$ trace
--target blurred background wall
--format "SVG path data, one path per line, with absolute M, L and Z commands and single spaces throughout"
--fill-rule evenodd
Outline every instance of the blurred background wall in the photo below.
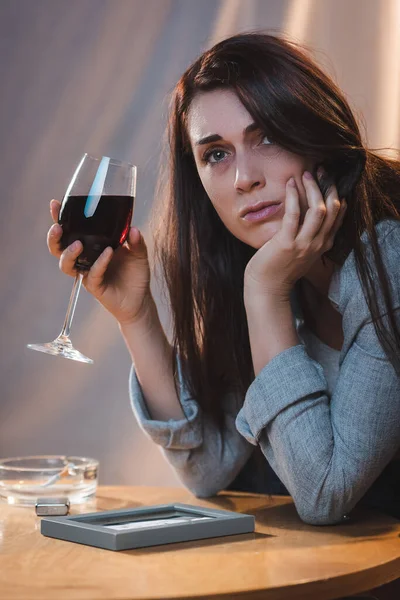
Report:
M 50 341 L 59 333 L 64 317 L 73 280 L 59 273 L 57 261 L 47 253 L 46 232 L 51 223 L 48 205 L 51 198 L 61 198 L 83 151 L 129 160 L 139 166 L 135 222 L 152 246 L 145 227 L 152 204 L 166 115 L 168 95 L 182 72 L 198 54 L 218 40 L 236 32 L 257 29 L 286 33 L 314 50 L 314 56 L 344 90 L 351 105 L 367 128 L 366 142 L 372 147 L 400 146 L 400 0 L 158 0 L 0 0 L 0 104 L 0 179 L 2 187 L 0 229 L 1 258 L 0 263 L 1 350 L 0 373 L 0 457 L 47 453 L 58 453 L 93 456 L 101 461 L 100 482 L 106 484 L 182 485 L 159 451 L 137 425 L 129 404 L 128 385 L 130 359 L 114 320 L 82 289 L 71 334 L 76 347 L 95 360 L 93 367 L 28 351 L 25 343 Z M 153 289 L 163 322 L 168 331 L 168 313 L 154 284 Z

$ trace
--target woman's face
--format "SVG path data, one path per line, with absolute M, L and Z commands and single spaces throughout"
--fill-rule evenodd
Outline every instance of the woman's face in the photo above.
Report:
M 194 97 L 188 114 L 188 133 L 199 176 L 206 191 L 214 207 L 225 226 L 237 238 L 257 250 L 277 233 L 281 227 L 284 211 L 287 180 L 294 176 L 300 197 L 300 209 L 303 217 L 308 207 L 302 176 L 305 170 L 312 170 L 315 163 L 312 159 L 295 154 L 269 142 L 268 138 L 256 128 L 252 118 L 233 91 L 229 90 L 216 90 L 209 92 L 200 93 Z M 246 217 L 243 213 L 250 207 L 260 202 L 271 202 L 281 204 L 276 212 L 259 220 L 251 220 L 250 213 Z

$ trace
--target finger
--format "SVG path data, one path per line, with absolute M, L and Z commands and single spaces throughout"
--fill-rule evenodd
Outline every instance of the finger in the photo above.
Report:
M 334 184 L 330 189 L 326 199 L 326 204 L 327 212 L 326 217 L 319 233 L 322 239 L 322 241 L 332 234 L 332 230 L 338 218 L 340 217 L 341 203 L 338 197 L 337 187 Z
M 315 238 L 318 234 L 321 228 L 327 213 L 327 208 L 320 190 L 312 174 L 306 171 L 303 175 L 302 179 L 306 194 L 309 207 L 306 213 L 302 227 L 297 237 L 297 241 L 302 243 L 305 245 L 309 245 Z
M 137 227 L 131 227 L 127 241 L 127 245 L 130 250 L 133 251 L 138 258 L 147 258 L 148 253 L 146 244 L 143 236 L 140 231 Z
M 347 204 L 345 200 L 346 199 L 342 199 L 340 203 L 340 207 L 335 221 L 331 230 L 330 235 L 333 239 L 342 225 L 343 223 L 347 208 Z
M 95 294 L 103 283 L 104 275 L 113 256 L 114 252 L 112 248 L 109 245 L 101 254 L 94 263 L 88 273 L 86 280 L 85 286 L 88 291 Z
M 59 263 L 59 267 L 61 271 L 69 275 L 74 276 L 76 275 L 75 262 L 77 258 L 82 251 L 83 247 L 82 243 L 78 240 L 69 246 L 62 252 Z
M 336 220 L 328 235 L 326 235 L 322 243 L 322 248 L 323 252 L 327 252 L 327 251 L 331 250 L 334 245 L 336 235 L 343 223 L 343 222 L 347 207 L 347 202 L 343 198 Z
M 61 206 L 61 204 L 58 200 L 52 199 L 50 203 L 50 210 L 51 216 L 54 222 L 58 222 L 59 214 Z
M 59 244 L 63 231 L 61 226 L 55 222 L 48 231 L 47 238 L 47 243 L 50 253 L 58 258 L 61 256 L 62 251 Z
M 141 236 L 139 229 L 136 227 L 131 227 L 129 231 L 128 237 L 126 241 L 127 241 L 128 246 L 131 247 L 135 246 L 140 240 L 140 234 Z
M 293 241 L 296 237 L 299 227 L 300 212 L 299 195 L 294 178 L 292 176 L 286 184 L 285 213 L 283 219 L 283 224 L 282 233 L 288 242 Z
M 344 198 L 339 201 L 337 189 L 335 185 L 331 185 L 326 200 L 327 210 L 328 212 L 322 227 L 324 240 L 330 249 L 333 245 L 336 234 L 342 225 L 345 213 L 347 208 L 347 204 Z M 326 173 L 325 169 L 321 165 L 317 172 L 319 183 Z

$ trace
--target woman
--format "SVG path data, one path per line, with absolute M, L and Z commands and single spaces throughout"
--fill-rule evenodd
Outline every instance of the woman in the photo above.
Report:
M 400 518 L 400 494 L 395 455 L 400 445 L 400 162 L 379 157 L 363 145 L 357 123 L 341 91 L 298 46 L 278 36 L 245 33 L 223 41 L 204 53 L 184 74 L 174 90 L 169 131 L 170 156 L 169 179 L 155 231 L 156 264 L 162 265 L 172 311 L 174 337 L 171 345 L 164 334 L 150 290 L 150 270 L 145 241 L 137 228 L 132 228 L 128 243 L 114 252 L 108 247 L 85 276 L 84 286 L 116 317 L 133 361 L 130 383 L 132 406 L 143 430 L 158 444 L 186 487 L 199 497 L 209 497 L 224 489 L 291 494 L 301 520 L 316 525 L 340 523 L 360 501 Z M 79 241 L 62 253 L 58 247 L 62 227 L 54 224 L 47 240 L 63 271 L 74 276 L 74 262 L 83 248 Z M 60 203 L 51 201 L 52 216 L 56 222 Z

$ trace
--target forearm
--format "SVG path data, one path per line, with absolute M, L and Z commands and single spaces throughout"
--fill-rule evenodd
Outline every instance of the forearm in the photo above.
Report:
M 289 299 L 282 299 L 267 295 L 261 296 L 254 294 L 245 294 L 245 305 L 252 357 L 255 374 L 257 376 L 264 366 L 268 364 L 275 356 L 287 349 L 300 343 L 296 330 L 292 311 Z
M 135 323 L 120 325 L 120 329 L 134 364 L 137 377 L 140 383 L 149 413 L 154 420 L 165 421 L 172 419 L 180 420 L 185 417 L 175 390 L 172 368 L 172 350 L 161 324 L 155 303 L 152 298 L 145 315 Z
M 238 396 L 230 394 L 223 395 L 220 400 L 224 416 L 224 425 L 221 432 L 216 423 L 202 409 L 197 400 L 188 394 L 183 379 L 180 398 L 184 413 L 176 396 L 172 378 L 171 365 L 172 348 L 168 343 L 158 318 L 156 307 L 152 306 L 144 319 L 134 325 L 120 327 L 134 364 L 130 376 L 130 392 L 132 407 L 140 426 L 153 441 L 160 445 L 166 458 L 174 469 L 181 482 L 195 495 L 200 498 L 212 496 L 229 485 L 247 462 L 252 451 L 252 446 L 236 431 L 235 420 L 243 399 Z

